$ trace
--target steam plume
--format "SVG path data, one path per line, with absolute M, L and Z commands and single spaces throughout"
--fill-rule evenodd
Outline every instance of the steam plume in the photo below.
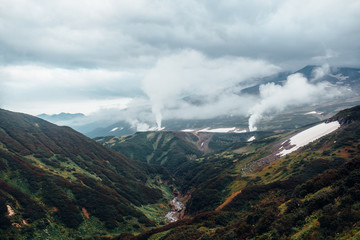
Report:
M 264 61 L 244 58 L 224 57 L 213 59 L 209 58 L 198 52 L 193 50 L 183 50 L 178 53 L 161 58 L 156 64 L 145 76 L 142 82 L 142 88 L 150 100 L 152 112 L 155 118 L 158 129 L 161 128 L 161 123 L 163 119 L 175 118 L 183 118 L 189 116 L 196 118 L 203 118 L 212 117 L 220 112 L 223 113 L 224 109 L 229 110 L 243 108 L 245 99 L 235 94 L 235 86 L 246 86 L 247 82 L 251 80 L 269 75 L 279 71 L 279 68 Z M 188 96 L 197 96 L 201 100 L 199 104 L 194 104 L 183 99 Z M 217 103 L 227 103 L 227 105 L 216 108 L 219 104 Z M 241 113 L 246 114 L 246 110 Z
M 340 95 L 343 89 L 336 88 L 327 82 L 311 83 L 302 74 L 298 73 L 289 76 L 283 86 L 272 83 L 265 84 L 260 86 L 260 102 L 250 109 L 249 130 L 253 131 L 257 130 L 256 124 L 265 116 L 283 111 L 288 108 L 313 103 L 317 103 Z

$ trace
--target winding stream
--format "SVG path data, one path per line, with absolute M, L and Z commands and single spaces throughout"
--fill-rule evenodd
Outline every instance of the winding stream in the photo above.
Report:
M 169 211 L 165 216 L 165 218 L 171 222 L 175 222 L 179 220 L 179 216 L 180 212 L 184 209 L 184 205 L 183 203 L 179 201 L 177 197 L 176 197 L 171 200 L 172 210 L 173 211 Z

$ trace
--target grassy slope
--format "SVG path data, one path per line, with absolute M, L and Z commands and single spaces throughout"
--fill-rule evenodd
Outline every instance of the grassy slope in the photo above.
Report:
M 0 238 L 41 238 L 50 237 L 59 239 L 111 234 L 117 234 L 124 231 L 136 233 L 145 228 L 156 226 L 155 222 L 146 217 L 142 208 L 147 205 L 159 204 L 168 200 L 163 199 L 164 184 L 160 176 L 167 176 L 166 170 L 158 166 L 149 166 L 136 161 L 129 160 L 123 156 L 104 147 L 92 140 L 66 127 L 59 127 L 37 118 L 27 115 L 0 110 L 0 227 Z M 15 216 L 8 216 L 7 204 L 16 212 Z
M 198 137 L 190 133 L 174 132 L 140 132 L 129 136 L 121 137 L 114 137 L 96 138 L 97 141 L 114 150 L 122 153 L 126 156 L 132 159 L 153 164 L 162 165 L 170 169 L 173 169 L 190 159 L 193 155 L 198 156 L 202 154 L 197 145 Z

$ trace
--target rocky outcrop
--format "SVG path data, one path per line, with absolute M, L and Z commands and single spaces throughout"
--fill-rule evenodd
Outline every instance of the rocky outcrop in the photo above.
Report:
M 329 122 L 337 121 L 339 122 L 341 126 L 350 124 L 354 122 L 360 121 L 360 105 L 347 109 L 346 109 L 340 112 L 333 117 L 328 119 L 326 122 L 328 123 Z

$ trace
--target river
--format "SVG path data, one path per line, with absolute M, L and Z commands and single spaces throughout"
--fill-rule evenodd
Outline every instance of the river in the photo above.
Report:
M 175 222 L 179 220 L 179 216 L 181 211 L 184 209 L 184 205 L 183 203 L 179 201 L 177 197 L 176 197 L 171 200 L 172 210 L 173 211 L 169 211 L 165 216 L 165 218 L 171 222 Z

